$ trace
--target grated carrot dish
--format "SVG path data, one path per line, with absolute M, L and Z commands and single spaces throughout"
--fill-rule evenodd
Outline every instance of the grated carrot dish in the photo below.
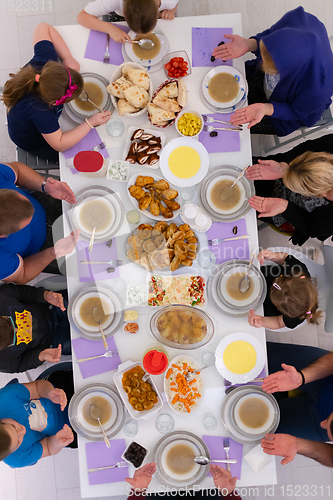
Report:
M 201 374 L 198 374 L 194 380 L 187 381 L 185 376 L 189 373 L 193 372 L 196 368 L 196 367 L 192 361 L 181 357 L 177 362 L 173 362 L 167 372 L 165 380 L 166 388 L 166 394 L 169 402 L 177 412 L 185 414 L 190 413 L 195 409 L 198 404 L 202 394 L 202 381 Z

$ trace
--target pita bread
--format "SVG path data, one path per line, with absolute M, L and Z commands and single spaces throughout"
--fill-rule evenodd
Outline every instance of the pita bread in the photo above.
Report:
M 130 104 L 126 99 L 119 99 L 118 103 L 117 104 L 119 115 L 122 116 L 126 114 L 129 114 L 134 113 L 138 111 L 138 109 Z
M 143 88 L 147 91 L 149 90 L 150 84 L 150 79 L 147 72 L 143 70 L 135 68 L 129 68 L 128 71 L 128 77 L 134 85 L 137 85 Z
M 179 93 L 178 98 L 178 103 L 182 108 L 186 105 L 187 101 L 187 90 L 184 81 L 181 79 L 179 79 L 178 82 L 178 89 Z
M 123 66 L 122 69 L 122 75 L 125 77 L 129 76 L 128 75 L 129 68 L 130 69 L 133 67 L 129 64 L 127 64 Z
M 124 90 L 132 86 L 132 82 L 124 77 L 121 77 L 114 82 L 110 83 L 107 88 L 108 92 L 112 95 L 119 98 L 123 98 L 125 97 L 124 92 Z
M 176 82 L 173 82 L 166 85 L 160 90 L 159 94 L 164 97 L 169 98 L 173 98 L 178 97 L 178 87 Z
M 136 85 L 132 85 L 134 86 L 128 88 L 124 90 L 124 95 L 126 99 L 131 105 L 141 109 L 145 107 L 149 101 L 149 95 L 143 88 Z
M 149 103 L 148 107 L 148 111 L 150 116 L 150 120 L 152 124 L 160 125 L 160 122 L 163 122 L 173 120 L 175 117 L 175 113 L 171 111 L 163 109 L 153 103 Z
M 153 100 L 153 103 L 168 111 L 179 112 L 181 108 L 180 107 L 176 100 L 167 98 L 162 96 L 159 92 Z

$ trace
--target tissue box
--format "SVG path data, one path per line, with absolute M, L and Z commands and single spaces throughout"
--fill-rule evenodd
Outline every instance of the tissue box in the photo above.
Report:
M 263 450 L 261 446 L 261 444 L 259 444 L 244 456 L 244 458 L 249 464 L 255 472 L 259 472 L 260 471 L 268 465 L 272 460 L 273 459 L 271 455 L 267 455 Z

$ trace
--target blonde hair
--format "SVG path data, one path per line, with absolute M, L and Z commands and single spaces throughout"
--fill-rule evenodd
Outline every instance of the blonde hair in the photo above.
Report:
M 309 323 L 313 324 L 317 323 L 322 314 L 318 309 L 318 293 L 316 285 L 316 280 L 301 273 L 300 275 L 286 276 L 280 276 L 274 280 L 278 287 L 272 286 L 270 292 L 270 298 L 273 303 L 281 313 L 292 318 L 300 317 L 302 319 L 306 319 Z
M 73 69 L 69 68 L 67 69 L 59 63 L 54 61 L 48 61 L 44 66 L 40 72 L 35 70 L 31 65 L 27 65 L 15 74 L 8 74 L 11 78 L 5 82 L 2 98 L 8 110 L 18 102 L 25 94 L 30 93 L 37 95 L 45 102 L 51 106 L 66 93 L 69 85 L 69 76 L 68 71 L 70 72 L 72 84 L 76 84 L 78 88 L 75 91 L 72 96 L 64 102 L 68 102 L 78 97 L 81 93 L 83 89 L 83 79 L 80 73 Z M 40 74 L 39 82 L 36 82 L 36 74 Z
M 288 168 L 283 176 L 283 181 L 286 187 L 292 191 L 307 196 L 322 196 L 332 190 L 333 190 L 333 155 L 325 152 L 306 152 L 296 158 L 290 163 Z
M 125 0 L 123 10 L 126 21 L 133 32 L 140 34 L 147 34 L 155 28 L 157 22 L 158 16 L 158 8 L 155 0 Z
M 262 66 L 261 68 L 264 73 L 273 74 L 278 74 L 279 72 L 276 67 L 272 57 L 261 39 L 259 43 L 259 47 L 262 59 Z

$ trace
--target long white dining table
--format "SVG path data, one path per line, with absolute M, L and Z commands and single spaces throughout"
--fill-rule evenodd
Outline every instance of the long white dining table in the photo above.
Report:
M 225 431 L 220 417 L 222 401 L 225 396 L 224 391 L 223 380 L 213 365 L 204 372 L 205 391 L 202 403 L 195 415 L 183 416 L 174 414 L 165 402 L 159 413 L 171 413 L 175 421 L 175 430 L 186 430 L 192 432 L 200 437 L 204 434 L 225 436 Z M 172 21 L 158 20 L 158 26 L 165 34 L 169 42 L 169 52 L 182 49 L 186 50 L 191 60 L 192 50 L 192 27 L 217 27 L 232 28 L 233 33 L 242 34 L 241 15 L 236 13 L 191 17 L 179 17 Z M 266 352 L 264 329 L 250 327 L 246 317 L 234 318 L 222 314 L 209 302 L 206 311 L 213 319 L 216 333 L 209 344 L 190 353 L 200 362 L 203 352 L 213 352 L 221 339 L 228 334 L 235 332 L 251 333 L 261 342 Z M 113 335 L 122 363 L 127 360 L 141 361 L 146 350 L 157 343 L 149 332 L 148 321 L 153 313 L 148 307 L 139 307 L 139 322 L 140 330 L 137 335 L 125 335 L 122 330 Z M 116 66 L 104 64 L 84 57 L 89 31 L 81 26 L 57 26 L 73 55 L 81 63 L 81 72 L 97 73 L 109 79 Z M 69 184 L 75 193 L 86 187 L 93 185 L 107 186 L 119 194 L 124 205 L 126 212 L 133 208 L 126 189 L 126 183 L 107 181 L 106 177 L 100 178 L 89 178 L 80 174 L 74 175 L 71 170 L 72 159 L 66 159 L 60 153 L 60 167 L 61 179 Z M 95 485 L 89 485 L 85 444 L 88 441 L 79 435 L 79 462 L 82 498 L 123 495 L 128 491 L 124 482 Z M 240 152 L 209 154 L 210 168 L 220 165 L 233 165 L 242 168 L 251 162 L 251 145 L 249 132 L 245 126 L 240 135 Z M 259 473 L 255 473 L 245 460 L 242 461 L 241 477 L 236 486 L 244 493 L 247 487 L 276 483 L 275 459 Z M 208 68 L 202 67 L 193 67 L 191 75 L 185 78 L 188 94 L 187 107 L 202 113 L 210 113 L 200 97 L 200 85 Z M 138 420 L 139 428 L 136 440 L 151 451 L 162 436 L 155 428 L 154 418 L 148 421 Z M 73 366 L 75 389 L 79 390 L 85 385 L 95 383 L 106 383 L 114 385 L 113 378 L 114 371 L 83 379 L 73 351 Z M 128 283 L 146 283 L 146 271 L 133 262 L 120 267 L 120 277 Z M 121 159 L 123 139 L 112 139 L 105 133 L 105 126 L 101 126 L 97 130 L 107 147 L 111 159 Z M 87 284 L 81 284 L 78 278 L 77 261 L 72 255 L 68 262 L 68 292 L 70 297 Z M 252 209 L 245 215 L 247 231 L 250 236 L 249 242 L 250 250 L 258 248 L 256 212 Z M 125 222 L 118 235 L 113 241 L 117 244 L 118 257 L 127 262 L 124 250 L 125 236 L 136 227 Z M 147 118 L 147 113 L 137 117 L 122 117 L 125 126 L 152 127 Z M 210 433 L 203 428 L 203 414 L 208 408 L 218 420 L 218 428 Z M 161 69 L 150 74 L 155 89 L 166 79 L 164 71 Z M 136 173 L 147 175 L 161 174 L 159 170 L 152 170 L 130 165 L 130 176 Z M 178 136 L 174 126 L 164 129 L 167 142 Z M 209 274 L 196 264 L 191 269 L 191 274 L 200 274 L 208 278 Z M 200 249 L 207 248 L 207 238 L 205 233 L 199 233 Z M 244 61 L 242 57 L 233 62 L 235 68 L 244 73 Z M 212 477 L 206 477 L 199 487 L 204 488 L 213 488 Z M 153 377 L 158 389 L 163 392 L 163 375 Z M 64 131 L 74 126 L 61 117 L 61 127 Z M 181 351 L 164 347 L 170 359 Z M 132 440 L 121 430 L 115 438 L 124 438 L 128 445 Z M 150 486 L 156 490 L 159 484 L 154 477 Z M 244 445 L 243 454 L 247 453 L 254 445 Z M 72 339 L 79 337 L 79 333 L 72 328 Z M 69 232 L 66 216 L 64 218 L 65 232 Z M 70 207 L 65 201 L 63 205 L 64 212 L 68 211 Z M 105 284 L 112 286 L 112 274 Z M 133 476 L 134 470 L 130 465 L 129 472 Z M 180 216 L 174 222 L 181 223 Z M 113 117 L 119 117 L 116 110 Z

